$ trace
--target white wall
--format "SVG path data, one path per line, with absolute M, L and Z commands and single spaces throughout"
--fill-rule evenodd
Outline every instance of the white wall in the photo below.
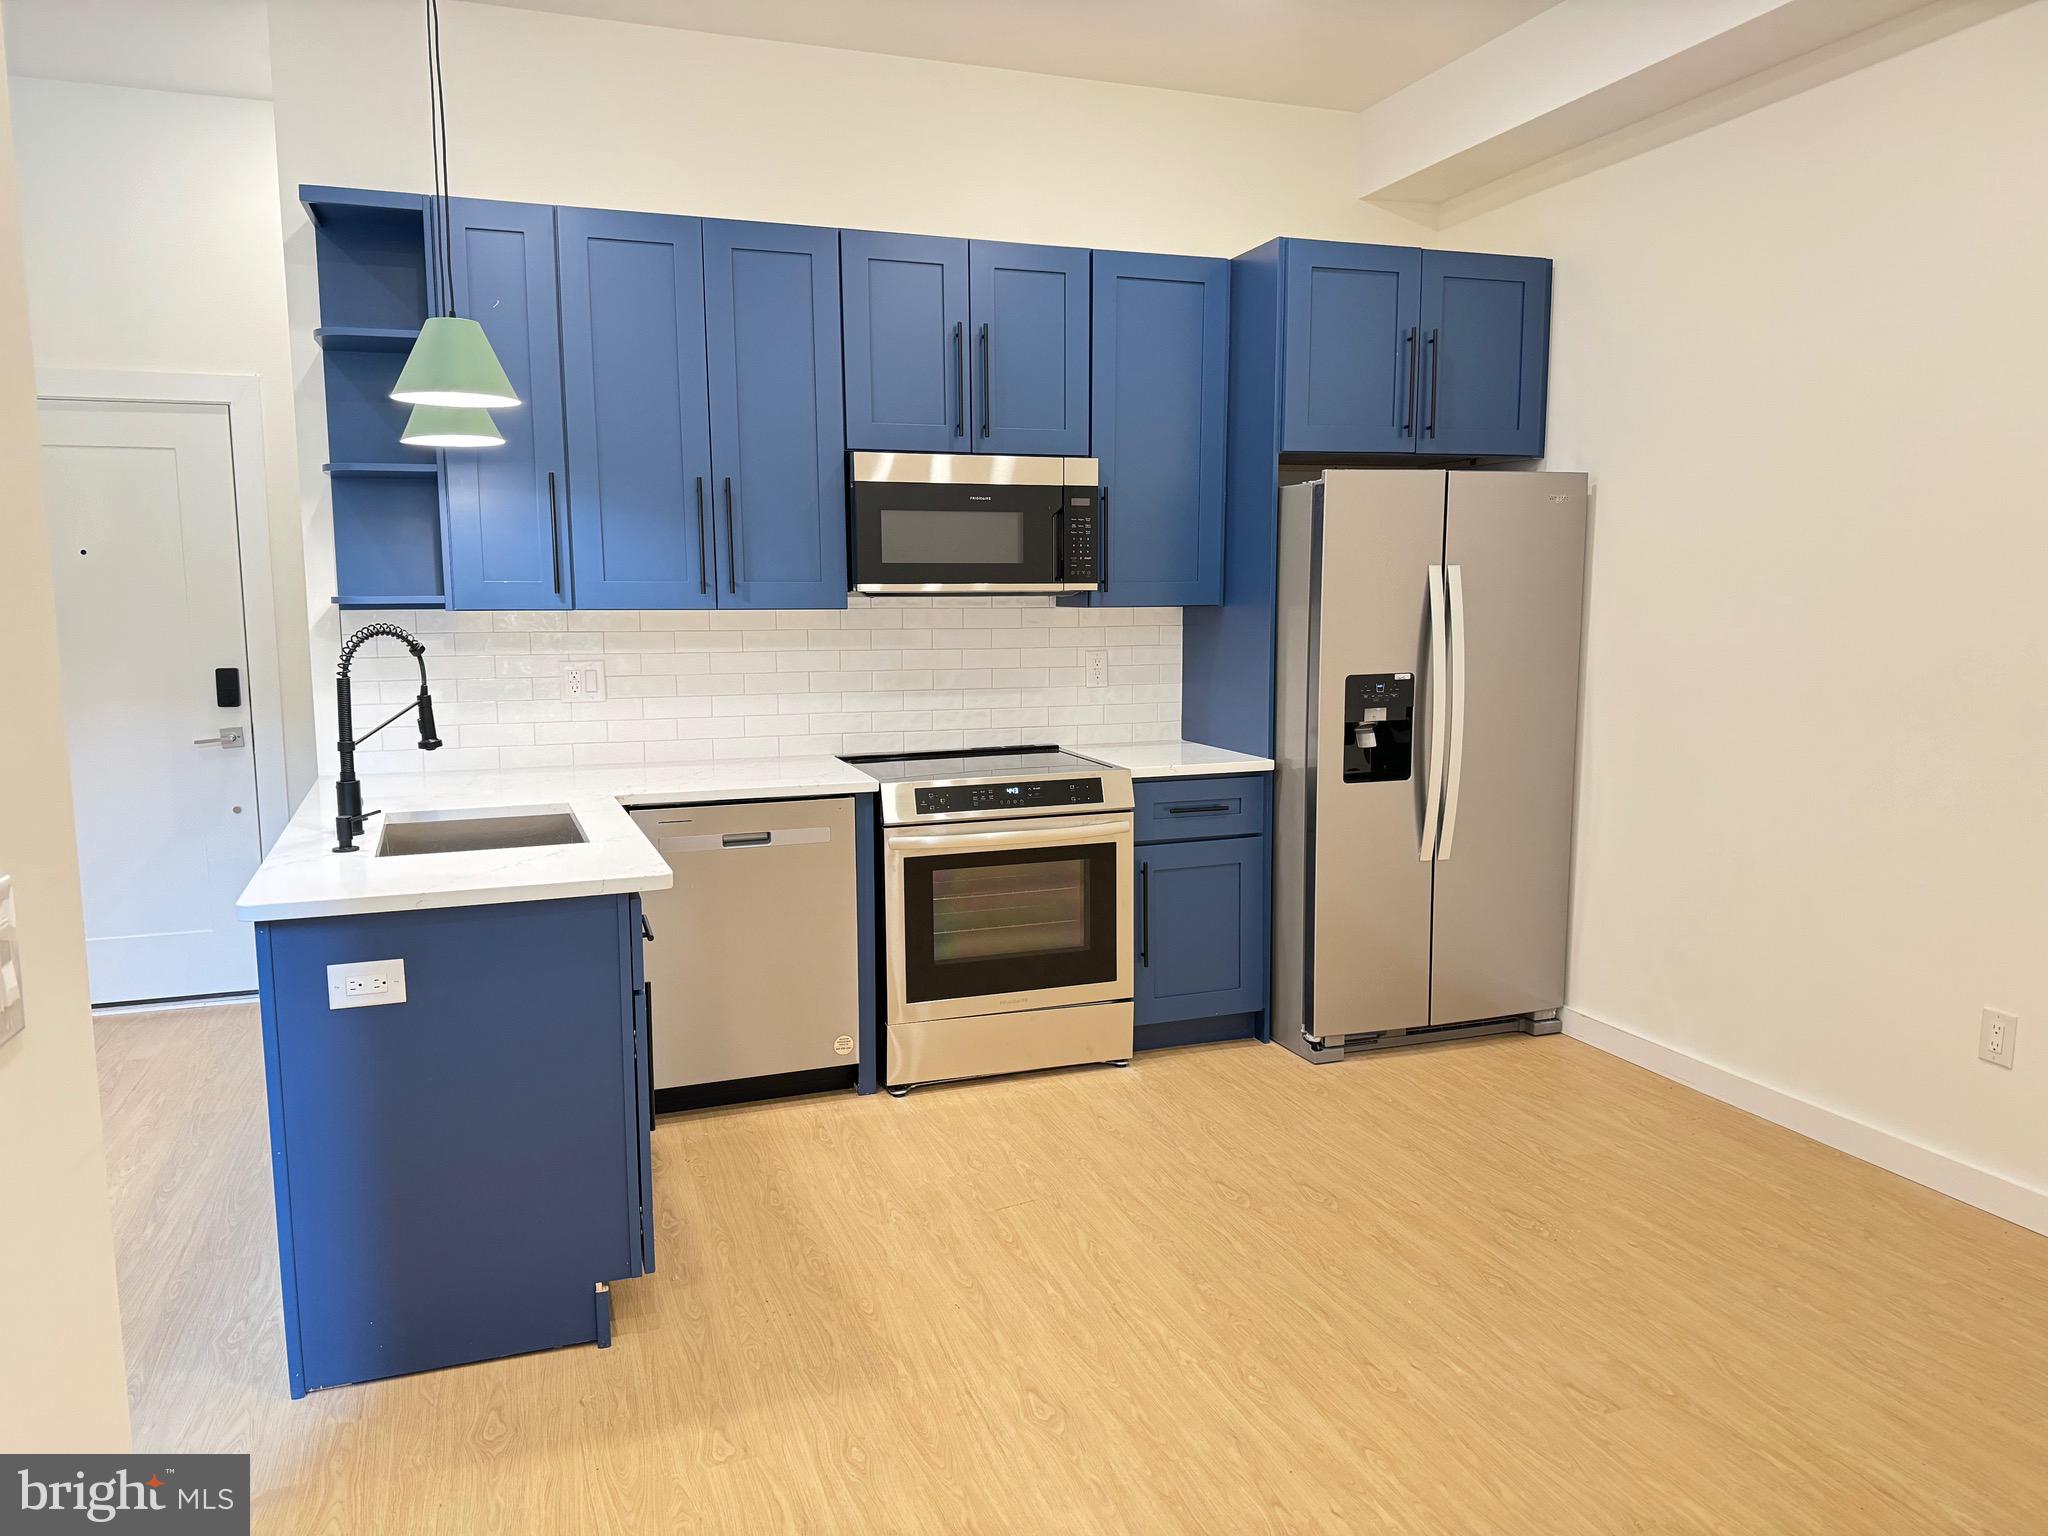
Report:
M 458 3 L 443 6 L 452 181 L 458 195 L 1130 249 L 1233 255 L 1277 234 L 1421 243 L 1421 229 L 1353 200 L 1351 114 Z M 318 319 L 311 232 L 295 197 L 301 182 L 426 190 L 429 184 L 421 33 L 417 0 L 271 0 L 272 69 L 302 452 L 300 458 L 320 742 L 329 741 L 326 662 L 337 643 L 328 494 L 319 471 L 325 425 L 317 354 L 309 336 Z M 829 710 L 829 715 L 943 715 L 974 708 L 964 698 L 909 700 L 889 710 Z M 992 709 L 1126 708 L 1153 700 L 1090 697 L 1077 703 L 1011 700 Z
M 245 509 L 269 518 L 278 665 L 284 692 L 284 727 L 290 799 L 294 805 L 313 778 L 312 721 L 294 407 L 277 215 L 275 143 L 269 102 L 19 77 L 11 83 L 36 367 L 245 375 L 260 379 L 267 508 Z
M 126 1450 L 129 1434 L 124 1365 L 111 1238 L 59 673 L 52 571 L 42 500 L 40 454 L 6 93 L 0 80 L 0 463 L 8 466 L 9 490 L 0 508 L 0 849 L 0 871 L 14 878 L 27 1028 L 0 1049 L 0 1436 L 8 1452 Z
M 2048 402 L 2048 2 L 2036 4 L 1443 232 L 1449 245 L 1532 250 L 1556 257 L 1549 465 L 1592 470 L 1596 486 L 1570 999 L 1590 1014 L 2042 1190 L 2048 1182 L 2048 628 L 2041 619 L 2048 525 L 2039 450 Z M 2012 1073 L 1976 1061 L 1979 1008 L 1991 1003 L 2025 1016 Z

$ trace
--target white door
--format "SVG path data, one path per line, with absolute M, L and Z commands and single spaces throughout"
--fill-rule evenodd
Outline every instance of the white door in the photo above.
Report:
M 218 405 L 45 400 L 41 406 L 46 496 L 51 528 L 67 735 L 78 833 L 92 998 L 96 1004 L 250 991 L 256 985 L 253 937 L 232 906 L 261 856 L 228 409 Z M 215 669 L 233 669 L 241 703 L 220 704 Z

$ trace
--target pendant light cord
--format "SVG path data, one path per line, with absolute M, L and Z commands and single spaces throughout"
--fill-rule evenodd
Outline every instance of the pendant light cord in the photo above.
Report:
M 435 204 L 434 229 L 439 250 L 438 275 L 442 283 L 442 296 L 445 313 L 452 318 L 456 313 L 454 290 L 452 250 L 452 217 L 449 209 L 445 93 L 441 57 L 440 21 L 438 0 L 427 0 L 428 56 L 430 103 L 430 143 Z

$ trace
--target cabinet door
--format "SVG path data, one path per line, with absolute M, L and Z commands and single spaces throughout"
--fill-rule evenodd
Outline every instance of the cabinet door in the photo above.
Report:
M 1239 837 L 1146 846 L 1137 849 L 1139 962 L 1135 986 L 1135 1020 L 1139 1026 L 1258 1011 L 1266 1007 L 1267 945 L 1264 837 Z
M 978 453 L 1087 456 L 1089 449 L 1089 315 L 1090 252 L 1079 249 L 973 241 L 970 246 L 971 390 L 974 427 L 971 451 Z
M 506 440 L 499 448 L 446 451 L 444 462 L 452 609 L 548 609 L 569 607 L 565 454 L 553 208 L 456 198 L 449 205 L 457 312 L 481 323 L 521 403 L 492 413 Z
M 713 464 L 717 482 L 713 522 L 718 562 L 712 585 L 719 607 L 770 609 L 843 608 L 847 602 L 846 478 L 840 336 L 839 250 L 837 230 L 708 220 L 703 227 L 707 341 Z
M 1107 589 L 1093 596 L 1097 604 L 1173 606 L 1221 602 L 1228 380 L 1228 262 L 1222 259 L 1098 252 L 1093 257 L 1092 443 L 1105 485 Z
M 849 449 L 960 453 L 970 451 L 967 429 L 968 242 L 938 237 L 845 231 L 840 234 L 844 312 L 846 437 Z
M 563 367 L 570 474 L 574 597 L 577 608 L 687 608 L 711 606 L 711 462 L 704 345 L 701 225 L 693 218 L 565 208 L 558 211 Z
M 1416 450 L 1421 251 L 1409 248 L 1291 240 L 1284 247 L 1285 312 L 1282 452 L 1406 454 Z
M 1542 456 L 1544 439 L 1551 262 L 1547 259 L 1431 250 L 1422 253 L 1421 318 L 1423 356 L 1420 452 L 1450 455 Z

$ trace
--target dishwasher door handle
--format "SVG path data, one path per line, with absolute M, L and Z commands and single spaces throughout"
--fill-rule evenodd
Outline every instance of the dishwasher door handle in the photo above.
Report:
M 743 833 L 729 833 L 721 835 L 721 846 L 727 848 L 767 845 L 773 841 L 774 833 L 766 831 Z

